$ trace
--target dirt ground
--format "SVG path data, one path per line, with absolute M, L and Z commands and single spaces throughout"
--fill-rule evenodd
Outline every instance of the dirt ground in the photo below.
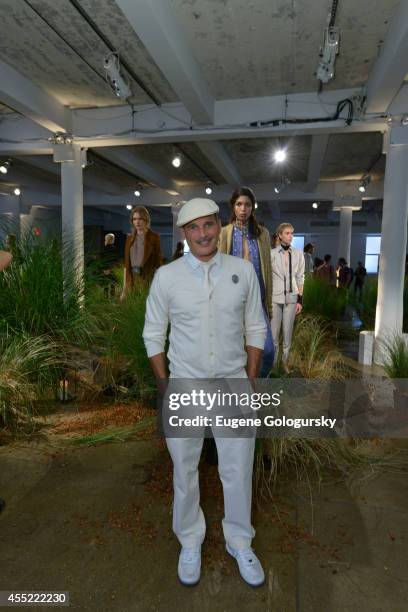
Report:
M 408 480 L 406 474 L 387 474 L 365 479 L 353 486 L 331 480 L 319 490 L 309 490 L 288 477 L 280 483 L 272 499 L 261 500 L 254 506 L 253 521 L 257 533 L 253 545 L 264 566 L 267 579 L 263 588 L 251 589 L 239 576 L 235 563 L 226 553 L 222 535 L 223 499 L 216 467 L 203 462 L 200 469 L 202 505 L 207 521 L 207 536 L 203 547 L 202 578 L 196 588 L 183 587 L 177 580 L 178 543 L 171 530 L 172 478 L 171 463 L 163 440 L 157 437 L 151 415 L 136 405 L 76 410 L 71 407 L 47 419 L 48 427 L 35 437 L 11 439 L 3 436 L 0 448 L 0 496 L 6 500 L 6 507 L 0 515 L 0 590 L 69 591 L 71 610 L 114 611 L 212 611 L 248 610 L 345 612 L 358 609 L 362 612 L 405 612 L 408 590 L 406 569 L 408 558 Z M 124 430 L 142 422 L 149 424 L 128 438 L 124 435 L 113 441 L 91 445 L 72 444 L 72 439 L 108 430 Z

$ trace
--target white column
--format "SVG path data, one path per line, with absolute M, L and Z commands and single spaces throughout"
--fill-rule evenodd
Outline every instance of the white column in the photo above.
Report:
M 179 202 L 172 205 L 171 209 L 173 218 L 173 225 L 172 248 L 172 252 L 174 253 L 178 242 L 184 242 L 184 238 L 180 229 L 176 224 L 177 222 L 179 212 L 184 202 Z
M 375 363 L 382 363 L 381 340 L 391 336 L 396 333 L 401 335 L 403 320 L 403 296 L 405 261 L 407 241 L 408 205 L 408 141 L 404 144 L 390 144 L 387 154 L 384 187 L 381 236 L 381 245 L 378 280 L 378 290 L 375 325 Z
M 62 206 L 62 230 L 63 252 L 63 265 L 65 278 L 69 275 L 73 273 L 74 277 L 77 282 L 82 283 L 84 267 L 83 190 L 83 183 L 81 159 L 81 150 L 80 145 L 70 145 L 72 154 L 70 161 L 61 161 L 61 184 Z
M 340 223 L 339 227 L 338 250 L 338 258 L 343 257 L 346 259 L 348 265 L 350 265 L 351 242 L 352 230 L 352 217 L 353 211 L 352 207 L 342 206 L 340 209 Z

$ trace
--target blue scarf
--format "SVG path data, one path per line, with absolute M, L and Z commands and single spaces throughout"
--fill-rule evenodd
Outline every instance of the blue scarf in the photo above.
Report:
M 234 224 L 233 229 L 231 251 L 231 255 L 243 258 L 243 248 L 244 238 L 247 240 L 250 260 L 254 266 L 258 279 L 260 287 L 262 304 L 265 305 L 265 284 L 262 276 L 259 251 L 257 240 L 256 238 L 250 238 L 248 234 L 248 229 L 245 227 L 241 229 Z

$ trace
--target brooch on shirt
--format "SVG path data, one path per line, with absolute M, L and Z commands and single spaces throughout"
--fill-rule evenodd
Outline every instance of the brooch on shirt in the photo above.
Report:
M 236 284 L 237 283 L 239 282 L 239 278 L 238 275 L 234 274 L 232 276 L 232 282 Z

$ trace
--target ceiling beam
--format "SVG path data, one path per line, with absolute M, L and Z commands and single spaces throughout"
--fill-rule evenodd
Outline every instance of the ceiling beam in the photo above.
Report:
M 154 61 L 190 114 L 193 121 L 199 124 L 209 124 L 213 123 L 214 107 L 214 99 L 194 57 L 192 52 L 187 43 L 181 27 L 174 15 L 174 10 L 168 0 L 136 0 L 115 0 L 117 4 Z
M 223 176 L 226 182 L 235 186 L 242 184 L 242 180 L 238 170 L 220 142 L 198 142 L 197 145 L 200 150 L 217 169 L 219 173 Z
M 123 192 L 120 183 L 112 181 L 106 176 L 93 176 L 88 173 L 86 168 L 83 169 L 83 186 L 92 190 L 104 192 L 113 195 L 119 195 Z M 38 156 L 36 157 L 32 157 L 22 158 L 22 160 L 30 166 L 60 177 L 61 173 L 60 164 L 53 161 L 52 157 L 46 156 Z
M 392 101 L 398 92 L 404 81 L 405 76 L 408 72 L 408 1 L 402 0 L 397 7 L 392 19 L 383 44 L 381 53 L 374 65 L 370 73 L 366 88 L 367 101 L 366 108 L 366 113 L 379 113 L 386 112 Z
M 320 134 L 316 135 L 313 135 L 312 140 L 308 165 L 307 186 L 306 191 L 314 191 L 319 181 L 320 177 L 329 136 L 328 134 Z
M 0 60 L 0 101 L 24 116 L 29 118 L 36 123 L 45 128 L 53 132 L 60 131 L 65 132 L 71 130 L 70 109 L 64 106 L 29 79 L 4 62 Z
M 354 190 L 357 194 L 359 181 L 320 181 L 315 192 L 304 192 L 305 184 L 293 184 L 279 194 L 273 192 L 274 183 L 256 184 L 251 185 L 259 202 L 277 203 L 282 202 L 294 202 L 333 201 L 343 184 L 347 190 Z M 181 199 L 186 200 L 195 197 L 202 197 L 202 186 L 197 185 L 183 188 L 182 196 L 171 196 L 157 189 L 145 189 L 143 193 L 143 205 L 157 207 L 169 207 Z M 25 205 L 38 205 L 61 206 L 61 193 L 52 193 L 45 187 L 41 190 L 28 187 L 24 190 L 21 198 Z M 94 207 L 123 207 L 127 204 L 134 203 L 124 196 L 104 194 L 91 190 L 85 190 L 84 195 L 84 205 Z M 381 200 L 383 196 L 383 181 L 370 182 L 367 192 L 363 195 L 363 200 Z M 231 195 L 231 185 L 226 184 L 214 186 L 212 198 L 217 202 L 228 202 Z M 277 214 L 279 209 L 274 207 Z
M 135 176 L 135 188 L 137 177 L 141 178 L 172 195 L 179 195 L 179 190 L 178 185 L 171 178 L 164 175 L 144 161 L 141 158 L 125 149 L 117 148 L 99 148 L 97 152 L 102 157 L 108 161 L 110 161 Z

